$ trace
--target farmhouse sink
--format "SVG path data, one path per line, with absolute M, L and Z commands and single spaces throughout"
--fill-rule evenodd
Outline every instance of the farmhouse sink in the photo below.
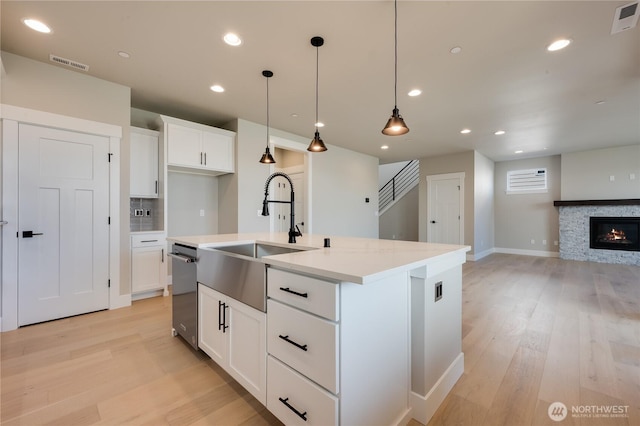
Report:
M 235 245 L 212 248 L 215 250 L 242 255 L 254 258 L 261 258 L 265 256 L 298 252 L 305 251 L 305 249 L 289 247 L 285 247 L 262 243 L 247 243 Z
M 266 264 L 259 259 L 266 256 L 304 251 L 304 249 L 278 246 L 261 243 L 247 243 L 220 247 L 202 248 L 198 249 L 197 274 L 197 281 L 217 291 L 264 312 L 266 311 Z

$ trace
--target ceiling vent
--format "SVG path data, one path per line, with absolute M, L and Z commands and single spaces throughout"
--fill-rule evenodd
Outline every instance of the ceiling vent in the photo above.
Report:
M 636 1 L 625 5 L 621 6 L 617 8 L 615 14 L 612 27 L 611 34 L 618 33 L 635 27 L 638 21 L 639 14 L 638 1 Z
M 64 58 L 51 54 L 50 55 L 50 61 L 63 65 L 79 70 L 83 71 L 88 72 L 89 68 L 89 66 L 69 59 Z

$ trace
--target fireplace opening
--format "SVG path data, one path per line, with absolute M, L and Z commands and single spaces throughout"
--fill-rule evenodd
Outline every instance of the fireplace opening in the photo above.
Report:
M 640 217 L 590 217 L 590 248 L 595 249 L 621 250 L 632 251 L 640 251 Z

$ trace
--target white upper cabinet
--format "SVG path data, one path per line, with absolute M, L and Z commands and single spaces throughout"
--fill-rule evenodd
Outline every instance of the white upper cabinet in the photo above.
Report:
M 131 127 L 130 136 L 130 197 L 137 198 L 158 198 L 159 144 L 159 132 L 140 128 Z
M 233 173 L 235 169 L 234 164 L 234 153 L 235 133 L 225 130 L 164 116 L 161 116 L 167 147 L 167 164 L 170 169 L 210 174 Z

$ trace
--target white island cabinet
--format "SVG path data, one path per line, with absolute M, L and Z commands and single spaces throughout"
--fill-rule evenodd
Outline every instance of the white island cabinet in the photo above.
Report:
M 340 237 L 331 237 L 331 248 L 323 248 L 324 236 L 307 235 L 297 238 L 297 245 L 287 244 L 287 233 L 235 234 L 169 238 L 171 241 L 199 248 L 251 243 L 269 244 L 302 249 L 283 254 L 265 256 L 257 260 L 267 265 L 266 349 L 252 348 L 266 358 L 266 407 L 286 425 L 405 425 L 412 417 L 425 425 L 464 371 L 461 341 L 461 319 L 462 265 L 469 247 L 464 246 Z M 210 307 L 200 306 L 212 316 L 207 322 L 215 324 L 227 303 L 232 311 L 234 301 L 224 300 L 224 296 L 211 299 Z M 202 341 L 201 348 L 215 347 L 213 336 L 210 342 Z M 216 303 L 224 308 L 215 311 Z
M 261 404 L 266 404 L 266 367 L 265 314 L 255 309 L 222 294 L 202 284 L 198 284 L 198 347 L 206 353 L 219 365 L 255 397 Z

